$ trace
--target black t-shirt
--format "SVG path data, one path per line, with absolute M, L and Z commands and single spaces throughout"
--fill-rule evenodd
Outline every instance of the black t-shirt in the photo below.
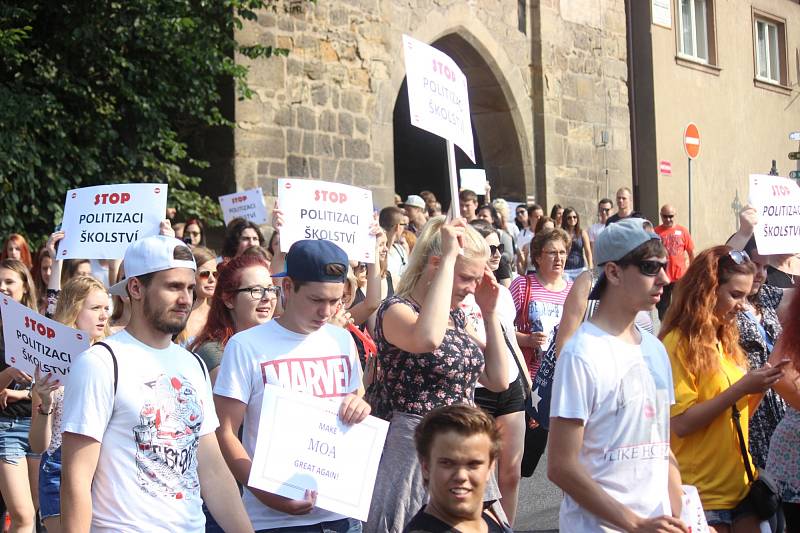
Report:
M 411 520 L 404 528 L 403 533 L 461 533 L 459 530 L 431 515 L 424 512 L 426 507 L 423 507 Z M 482 517 L 488 526 L 489 533 L 511 533 L 511 530 L 500 525 L 485 512 Z
M 7 418 L 30 418 L 32 414 L 32 409 L 31 400 L 20 400 L 12 403 L 8 403 L 6 408 L 0 411 L 0 417 Z M 9 367 L 5 362 L 5 351 L 4 347 L 0 347 L 0 372 Z M 25 390 L 30 388 L 30 385 L 23 385 L 13 381 L 7 388 L 17 390 Z M 2 338 L 0 338 L 0 342 L 2 342 Z
M 767 266 L 767 275 L 766 284 L 774 287 L 783 288 L 794 288 L 794 276 L 771 266 Z
M 627 217 L 620 217 L 618 213 L 611 216 L 607 219 L 606 226 L 624 219 L 625 218 L 645 218 L 642 214 L 635 210 Z

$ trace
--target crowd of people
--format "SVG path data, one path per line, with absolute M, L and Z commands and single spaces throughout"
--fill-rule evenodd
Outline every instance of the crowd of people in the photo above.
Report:
M 162 221 L 160 233 L 130 244 L 122 260 L 58 259 L 59 230 L 35 253 L 21 233 L 7 237 L 0 258 L 0 292 L 30 309 L 87 334 L 93 345 L 73 360 L 68 380 L 37 371 L 33 377 L 6 363 L 5 344 L 0 340 L 0 490 L 10 532 L 48 531 L 371 532 L 508 532 L 517 518 L 520 478 L 532 475 L 546 451 L 548 478 L 563 490 L 560 531 L 687 531 L 684 484 L 696 487 L 705 520 L 714 532 L 800 531 L 800 301 L 796 294 L 797 257 L 760 255 L 753 235 L 759 219 L 752 206 L 742 209 L 738 231 L 726 242 L 698 252 L 672 205 L 663 205 L 656 226 L 635 210 L 631 190 L 624 188 L 597 203 L 596 222 L 583 222 L 573 206 L 516 204 L 461 190 L 458 216 L 445 217 L 436 195 L 426 190 L 375 211 L 375 263 L 356 262 L 331 241 L 301 240 L 281 252 L 282 211 L 275 207 L 269 236 L 246 218 L 229 222 L 217 254 L 201 220 Z M 280 429 L 259 427 L 266 384 L 337 401 L 342 424 L 359 424 L 372 414 L 389 422 L 366 523 L 319 507 L 312 489 L 296 500 L 248 486 L 259 434 L 280 438 Z M 764 505 L 763 487 L 778 493 Z M 327 379 L 322 369 L 334 369 L 337 379 Z M 546 404 L 544 418 L 532 416 Z

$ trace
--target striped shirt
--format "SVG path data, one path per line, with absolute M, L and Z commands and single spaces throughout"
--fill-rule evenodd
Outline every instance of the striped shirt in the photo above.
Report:
M 555 327 L 559 324 L 563 310 L 563 305 L 572 286 L 572 281 L 566 281 L 566 285 L 561 291 L 555 292 L 544 288 L 534 273 L 525 276 L 521 276 L 512 281 L 510 289 L 517 313 L 515 324 L 517 331 L 523 333 L 543 332 L 547 334 L 548 338 L 542 350 L 526 347 L 521 348 L 532 377 L 534 376 L 541 362 L 541 354 L 553 340 Z M 528 309 L 523 311 L 526 289 L 529 295 Z

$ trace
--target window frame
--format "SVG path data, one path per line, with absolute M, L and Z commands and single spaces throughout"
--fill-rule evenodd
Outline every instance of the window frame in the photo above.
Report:
M 761 86 L 775 86 L 787 89 L 789 72 L 788 51 L 786 37 L 786 19 L 752 7 L 753 56 L 754 83 Z M 778 79 L 760 75 L 760 68 L 758 34 L 758 27 L 759 23 L 765 24 L 766 33 L 765 38 L 766 53 L 769 54 L 771 45 L 768 30 L 770 24 L 776 28 L 776 41 L 778 49 L 776 54 Z M 771 58 L 767 55 L 767 71 L 770 71 Z
M 707 58 L 697 55 L 697 18 L 695 8 L 696 0 L 689 0 L 692 26 L 691 30 L 693 53 L 688 53 L 684 50 L 683 39 L 684 30 L 683 19 L 683 9 L 682 0 L 675 0 L 676 26 L 676 58 L 679 62 L 688 62 L 703 66 L 710 67 L 715 71 L 718 66 L 716 39 L 715 0 L 702 0 L 705 7 L 705 20 L 706 48 Z

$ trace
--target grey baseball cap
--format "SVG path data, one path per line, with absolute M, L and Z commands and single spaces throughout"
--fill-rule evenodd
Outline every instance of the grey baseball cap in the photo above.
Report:
M 660 238 L 657 234 L 643 229 L 644 218 L 627 218 L 618 222 L 608 225 L 598 236 L 595 242 L 594 255 L 595 261 L 599 271 L 599 275 L 596 283 L 589 295 L 589 300 L 599 300 L 606 283 L 606 278 L 601 266 L 609 262 L 618 261 L 643 244 L 651 240 L 659 240 Z

